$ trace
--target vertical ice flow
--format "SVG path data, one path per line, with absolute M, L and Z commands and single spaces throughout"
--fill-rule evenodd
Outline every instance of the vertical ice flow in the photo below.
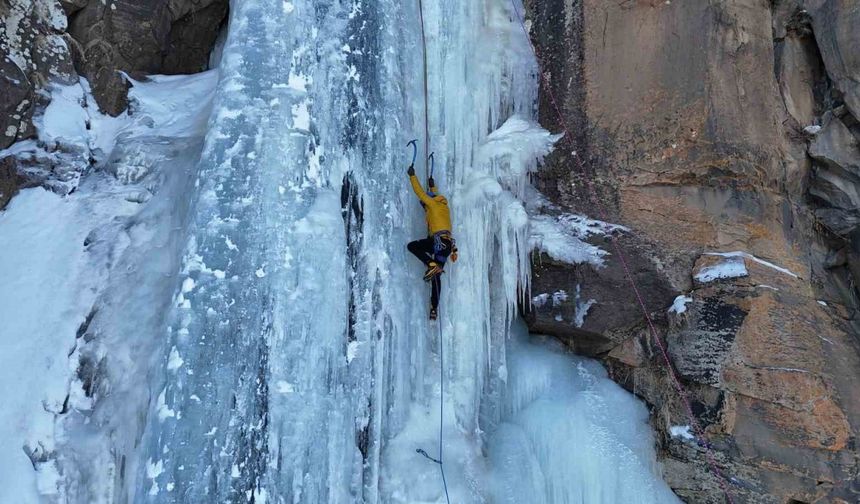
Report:
M 505 0 L 425 2 L 432 149 L 437 155 L 436 179 L 451 203 L 461 260 L 445 274 L 440 326 L 427 324 L 428 290 L 420 280 L 421 265 L 406 253 L 405 243 L 426 233 L 422 214 L 406 183 L 407 141 L 424 129 L 417 3 L 394 0 L 234 0 L 220 67 L 221 77 L 197 178 L 181 287 L 173 304 L 163 380 L 155 386 L 136 499 L 142 502 L 441 502 L 444 497 L 437 467 L 414 453 L 419 446 L 434 453 L 439 419 L 439 333 L 445 346 L 445 450 L 453 497 L 458 502 L 523 502 L 514 495 L 548 495 L 542 502 L 632 502 L 599 485 L 615 485 L 621 471 L 636 467 L 639 502 L 665 502 L 666 488 L 654 474 L 650 435 L 639 405 L 630 400 L 601 403 L 627 409 L 609 414 L 575 395 L 614 387 L 586 364 L 574 375 L 558 361 L 568 359 L 510 338 L 518 301 L 529 289 L 527 218 L 523 205 L 529 173 L 557 139 L 534 124 L 538 69 Z M 624 428 L 596 430 L 601 414 L 623 418 L 632 414 Z M 564 437 L 579 431 L 613 442 Z M 567 478 L 569 471 L 591 471 L 589 478 Z M 577 389 L 575 381 L 588 379 L 601 385 Z M 600 466 L 599 457 L 630 462 Z M 519 486 L 520 468 L 531 476 Z

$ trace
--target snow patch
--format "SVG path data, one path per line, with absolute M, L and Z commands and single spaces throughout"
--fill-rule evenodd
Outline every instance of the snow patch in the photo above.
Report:
M 543 293 L 532 297 L 532 305 L 537 308 L 544 306 L 550 298 L 550 295 L 547 293 Z
M 746 252 L 740 251 L 734 251 L 732 252 L 714 252 L 706 253 L 706 255 L 720 256 L 727 258 L 743 258 L 751 260 L 759 264 L 775 270 L 779 272 L 790 276 L 794 278 L 799 278 L 798 275 L 787 269 L 766 261 Z
M 678 295 L 674 300 L 672 306 L 668 309 L 668 313 L 673 313 L 680 314 L 686 312 L 687 308 L 686 304 L 693 301 L 692 297 L 684 295 Z
M 531 217 L 529 222 L 530 226 L 529 243 L 530 248 L 545 253 L 555 260 L 561 261 L 570 264 L 580 264 L 587 263 L 599 267 L 604 265 L 604 256 L 609 254 L 598 247 L 585 242 L 579 232 L 585 228 L 572 229 L 563 224 L 564 220 L 547 215 L 536 215 Z
M 688 425 L 672 425 L 669 430 L 670 436 L 674 438 L 679 438 L 690 441 L 695 440 L 695 436 L 691 433 L 691 427 Z
M 710 282 L 719 279 L 735 278 L 748 276 L 748 272 L 742 257 L 728 256 L 723 260 L 715 264 L 704 267 L 694 276 L 695 280 L 704 283 Z
M 532 187 L 527 187 L 526 210 L 529 217 L 530 232 L 529 245 L 532 250 L 537 250 L 545 253 L 555 260 L 573 264 L 590 264 L 596 267 L 602 267 L 608 252 L 584 241 L 593 236 L 606 236 L 614 233 L 630 231 L 626 227 L 593 219 L 580 215 L 563 212 Z

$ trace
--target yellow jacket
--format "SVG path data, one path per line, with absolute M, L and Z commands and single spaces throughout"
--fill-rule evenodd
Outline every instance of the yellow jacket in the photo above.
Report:
M 429 231 L 431 235 L 441 231 L 451 231 L 451 226 L 450 211 L 448 205 L 447 199 L 443 196 L 436 193 L 436 187 L 430 187 L 430 191 L 436 195 L 432 197 L 425 192 L 422 187 L 417 176 L 411 174 L 410 181 L 413 189 L 424 207 Z

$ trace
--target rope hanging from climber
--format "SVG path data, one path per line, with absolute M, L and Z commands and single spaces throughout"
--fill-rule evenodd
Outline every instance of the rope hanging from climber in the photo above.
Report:
M 434 179 L 435 161 L 434 153 L 427 154 L 430 144 L 429 121 L 427 53 L 422 0 L 417 0 L 420 21 L 423 65 L 424 131 L 425 175 L 427 175 L 427 192 L 423 188 L 415 173 L 414 165 L 417 157 L 417 139 L 410 141 L 407 146 L 411 145 L 413 149 L 411 162 L 407 170 L 412 188 L 424 208 L 428 229 L 428 237 L 410 242 L 407 246 L 408 250 L 427 266 L 423 279 L 431 283 L 431 302 L 429 317 L 432 322 L 438 318 L 438 307 L 441 290 L 441 275 L 448 257 L 455 263 L 457 259 L 456 243 L 451 232 L 451 217 L 447 199 L 439 193 Z M 446 500 L 450 504 L 450 499 L 443 461 L 444 395 L 444 372 L 443 333 L 441 324 L 437 324 L 438 330 L 439 358 L 439 380 L 440 384 L 438 458 L 431 457 L 425 450 L 418 448 L 416 452 L 439 466 Z

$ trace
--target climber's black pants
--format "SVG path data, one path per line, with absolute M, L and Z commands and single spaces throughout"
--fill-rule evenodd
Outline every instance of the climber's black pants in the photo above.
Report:
M 443 267 L 451 251 L 451 242 L 442 238 L 442 245 L 441 250 L 437 251 L 434 249 L 435 237 L 429 237 L 427 238 L 413 241 L 407 244 L 407 249 L 428 267 L 430 262 L 434 261 L 438 263 L 440 267 Z M 431 305 L 434 309 L 438 307 L 441 290 L 441 275 L 435 275 L 431 281 Z

